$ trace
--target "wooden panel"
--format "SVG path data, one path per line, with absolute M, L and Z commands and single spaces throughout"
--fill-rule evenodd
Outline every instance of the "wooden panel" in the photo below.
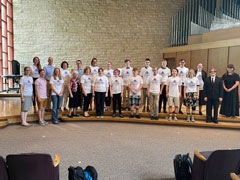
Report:
M 166 58 L 176 58 L 176 53 L 167 53 L 163 54 L 163 57 Z
M 190 67 L 190 63 L 191 55 L 190 51 L 186 51 L 188 52 L 178 52 L 177 54 L 176 63 L 176 67 L 180 66 L 179 65 L 179 60 L 181 59 L 185 59 L 186 63 L 185 65 L 186 67 Z
M 217 72 L 217 76 L 221 77 L 225 72 L 226 74 L 226 69 L 228 58 L 228 48 L 218 48 L 216 49 L 211 49 L 210 48 L 209 53 L 208 68 L 209 70 L 214 67 L 215 69 L 216 67 Z
M 194 36 L 189 36 L 188 39 L 188 45 L 195 44 L 203 43 L 202 42 L 202 35 L 192 35 Z
M 240 55 L 240 46 L 235 46 L 237 47 L 230 47 L 229 50 L 229 64 L 234 64 L 235 68 L 235 72 L 239 74 L 240 74 L 240 65 L 239 61 Z
M 190 67 L 194 69 L 197 69 L 197 65 L 200 63 L 202 63 L 205 71 L 208 72 L 207 62 L 208 54 L 208 50 L 195 50 L 191 52 L 191 65 Z
M 203 33 L 202 37 L 202 41 L 203 43 L 210 42 L 218 41 L 223 40 L 227 40 L 231 39 L 240 38 L 240 27 L 236 27 L 232 28 L 219 30 L 208 32 Z

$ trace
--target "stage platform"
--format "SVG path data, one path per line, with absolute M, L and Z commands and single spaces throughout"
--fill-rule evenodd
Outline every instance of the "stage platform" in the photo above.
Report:
M 68 118 L 68 112 L 60 112 L 59 117 L 64 123 L 71 122 L 85 122 L 87 121 L 92 122 L 96 121 L 97 122 L 101 121 L 104 122 L 112 122 L 135 123 L 140 123 L 158 125 L 170 125 L 177 126 L 200 127 L 218 128 L 231 129 L 240 129 L 240 117 L 234 118 L 226 118 L 220 115 L 219 116 L 219 124 L 211 123 L 205 123 L 206 116 L 205 115 L 205 110 L 203 110 L 204 115 L 195 115 L 195 122 L 186 122 L 186 114 L 181 115 L 180 113 L 178 116 L 178 121 L 168 121 L 167 116 L 169 115 L 165 113 L 159 113 L 159 120 L 150 120 L 150 113 L 146 112 L 140 113 L 141 119 L 129 118 L 130 112 L 128 111 L 123 111 L 124 118 L 117 117 L 113 118 L 112 116 L 112 112 L 105 112 L 104 118 L 97 118 L 95 115 L 95 111 L 91 111 L 90 114 L 91 116 L 87 118 L 82 116 L 83 112 L 81 110 L 77 113 L 81 115 L 80 117 Z M 0 97 L 0 127 L 5 127 L 12 124 L 20 124 L 20 107 L 21 105 L 19 97 Z M 38 115 L 31 110 L 28 116 L 28 122 L 38 122 Z M 45 116 L 46 121 L 51 119 L 51 112 L 47 112 Z M 185 109 L 184 110 L 185 113 Z

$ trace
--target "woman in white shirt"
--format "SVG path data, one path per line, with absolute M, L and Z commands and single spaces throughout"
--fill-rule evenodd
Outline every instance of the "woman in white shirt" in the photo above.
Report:
M 59 123 L 58 119 L 58 115 L 61 105 L 61 104 L 63 97 L 63 87 L 64 81 L 61 75 L 60 69 L 55 67 L 53 75 L 50 80 L 50 84 L 52 91 L 51 97 L 52 99 L 53 104 L 52 115 L 52 122 L 53 124 L 57 124 Z
M 118 100 L 119 117 L 123 118 L 123 116 L 121 112 L 121 100 L 123 96 L 123 81 L 121 77 L 119 77 L 119 75 L 120 71 L 117 69 L 115 69 L 113 73 L 114 73 L 114 77 L 111 78 L 110 83 L 110 92 L 111 96 L 113 99 L 113 117 L 116 117 L 116 104 Z
M 197 77 L 193 77 L 195 76 L 195 71 L 192 69 L 190 69 L 187 77 L 184 82 L 184 101 L 187 108 L 187 122 L 190 122 L 190 107 L 192 107 L 192 112 L 191 119 L 193 123 L 195 121 L 194 116 L 195 111 L 197 104 L 198 106 L 199 90 L 199 81 Z
M 32 107 L 33 83 L 33 79 L 30 75 L 31 69 L 30 71 L 30 67 L 25 67 L 24 70 L 24 75 L 20 80 L 20 85 L 21 103 L 21 125 L 24 126 L 30 126 L 30 124 L 26 122 L 28 112 Z
M 96 76 L 98 75 L 98 71 L 99 67 L 97 65 L 97 58 L 93 58 L 91 62 L 91 66 L 90 67 L 91 71 L 91 75 L 95 77 Z
M 38 57 L 34 57 L 33 60 L 33 64 L 34 65 L 30 66 L 31 74 L 34 83 L 33 84 L 33 101 L 34 113 L 36 113 L 37 112 L 36 107 L 36 98 L 35 85 L 35 81 L 40 77 L 39 75 L 39 71 L 41 68 L 41 66 L 40 61 Z
M 108 81 L 107 77 L 103 75 L 103 69 L 101 68 L 100 67 L 98 71 L 99 75 L 95 76 L 94 80 L 93 78 L 92 91 L 94 97 L 95 95 L 96 110 L 96 114 L 97 118 L 103 118 L 104 112 L 104 107 L 105 97 L 109 96 L 108 95 Z
M 63 79 L 64 83 L 63 95 L 63 99 L 62 102 L 61 107 L 63 106 L 64 111 L 67 111 L 66 105 L 67 105 L 69 93 L 68 88 L 69 83 L 71 75 L 68 69 L 69 64 L 68 63 L 67 61 L 63 61 L 61 64 L 61 75 Z
M 112 77 L 114 76 L 113 73 L 113 69 L 111 69 L 112 65 L 112 64 L 111 62 L 107 62 L 107 69 L 104 70 L 104 74 L 108 79 L 109 84 L 108 88 L 109 86 L 108 91 L 108 95 L 105 99 L 105 103 L 106 107 L 105 110 L 108 111 L 110 110 L 111 100 L 110 89 L 109 85 L 110 87 L 110 82 Z
M 81 83 L 82 91 L 84 99 L 83 112 L 84 114 L 83 115 L 84 117 L 88 117 L 90 116 L 88 112 L 90 103 L 92 98 L 92 76 L 90 74 L 91 70 L 89 66 L 88 66 L 84 68 L 84 74 L 81 78 Z

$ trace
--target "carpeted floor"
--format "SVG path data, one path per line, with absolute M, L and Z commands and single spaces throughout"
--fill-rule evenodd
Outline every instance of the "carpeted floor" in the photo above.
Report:
M 27 128 L 16 125 L 9 126 L 0 130 L 0 154 L 5 157 L 8 154 L 15 153 L 38 152 L 50 153 L 52 156 L 56 153 L 60 154 L 61 158 L 60 169 L 60 180 L 67 180 L 67 169 L 70 165 L 86 167 L 88 165 L 93 165 L 97 170 L 99 174 L 99 180 L 174 180 L 173 165 L 173 159 L 176 154 L 190 152 L 192 157 L 194 149 L 203 150 L 211 150 L 227 148 L 240 148 L 240 132 L 235 130 L 200 128 L 152 125 L 128 123 L 98 122 L 76 122 L 72 123 L 62 123 L 58 125 L 49 124 L 45 128 L 35 124 L 31 127 Z

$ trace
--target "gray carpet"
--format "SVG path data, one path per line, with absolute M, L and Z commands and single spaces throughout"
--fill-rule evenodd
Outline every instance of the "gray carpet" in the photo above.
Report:
M 56 152 L 61 155 L 60 171 L 60 180 L 67 180 L 67 169 L 70 165 L 75 166 L 79 165 L 85 167 L 92 164 L 97 170 L 99 174 L 99 180 L 174 180 L 173 165 L 173 159 L 176 154 L 190 152 L 192 157 L 194 149 L 203 150 L 211 150 L 227 148 L 240 148 L 240 131 L 236 130 L 217 129 L 167 126 L 127 123 L 97 122 L 73 122 L 69 123 L 62 123 L 58 125 L 49 124 L 45 128 L 35 124 L 31 127 L 27 128 L 16 125 L 13 125 L 0 130 L 0 155 L 5 156 L 8 154 L 15 153 L 38 152 L 49 153 L 53 156 Z

